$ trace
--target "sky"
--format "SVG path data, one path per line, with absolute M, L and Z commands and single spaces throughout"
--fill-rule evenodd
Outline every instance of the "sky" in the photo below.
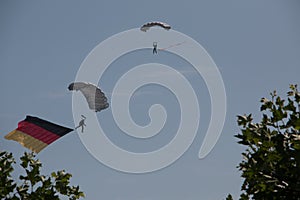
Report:
M 108 38 L 121 32 L 139 27 L 146 22 L 156 20 L 165 22 L 171 25 L 172 29 L 185 34 L 197 41 L 209 54 L 217 66 L 223 79 L 227 100 L 227 111 L 224 127 L 217 143 L 209 154 L 203 159 L 198 159 L 198 154 L 211 116 L 209 92 L 203 78 L 195 72 L 190 64 L 167 51 L 160 51 L 154 56 L 151 49 L 133 51 L 115 60 L 100 79 L 99 84 L 110 101 L 115 82 L 135 65 L 155 62 L 168 65 L 182 73 L 191 83 L 198 98 L 201 115 L 198 132 L 191 146 L 178 160 L 167 167 L 153 172 L 137 174 L 121 172 L 104 165 L 92 156 L 81 141 L 80 137 L 82 133 L 74 131 L 53 143 L 36 156 L 43 164 L 43 173 L 49 174 L 53 171 L 64 169 L 73 175 L 71 183 L 79 186 L 86 193 L 86 199 L 138 200 L 159 199 L 169 200 L 224 199 L 230 192 L 235 198 L 239 197 L 242 180 L 236 167 L 242 158 L 241 154 L 243 150 L 234 137 L 239 131 L 236 121 L 236 115 L 252 113 L 257 121 L 261 115 L 259 111 L 261 97 L 269 97 L 269 93 L 276 89 L 279 95 L 284 96 L 288 90 L 289 84 L 299 84 L 300 62 L 300 4 L 298 0 L 250 0 L 223 0 L 149 1 L 81 1 L 77 0 L 53 1 L 0 1 L 0 64 L 1 68 L 0 79 L 1 96 L 0 117 L 0 149 L 12 152 L 16 158 L 20 157 L 26 149 L 16 142 L 5 140 L 4 136 L 17 127 L 17 122 L 24 119 L 26 115 L 33 115 L 69 127 L 74 127 L 72 103 L 72 94 L 66 87 L 75 80 L 78 71 L 84 60 L 95 47 Z M 162 147 L 174 137 L 180 118 L 179 104 L 174 95 L 165 88 L 155 85 L 147 85 L 137 90 L 130 102 L 130 110 L 132 118 L 137 124 L 145 125 L 149 123 L 148 109 L 153 104 L 161 103 L 169 114 L 164 129 L 156 136 L 146 140 L 130 137 L 122 132 L 114 121 L 111 107 L 96 114 L 108 137 L 113 143 L 129 151 L 136 152 L 147 152 Z M 167 79 L 173 77 L 155 71 L 154 75 Z M 183 48 L 186 43 L 174 48 Z M 112 47 L 105 51 L 115 51 Z M 20 173 L 18 168 L 15 174 Z

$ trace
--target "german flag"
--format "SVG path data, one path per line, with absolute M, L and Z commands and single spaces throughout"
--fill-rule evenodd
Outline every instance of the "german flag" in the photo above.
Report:
M 38 153 L 43 149 L 56 140 L 68 133 L 72 131 L 73 131 L 73 129 L 67 128 L 36 117 L 30 116 L 26 116 L 25 120 L 22 121 L 18 123 L 18 128 L 9 133 L 5 136 L 5 139 L 17 141 L 18 142 L 23 146 L 31 150 L 36 153 Z

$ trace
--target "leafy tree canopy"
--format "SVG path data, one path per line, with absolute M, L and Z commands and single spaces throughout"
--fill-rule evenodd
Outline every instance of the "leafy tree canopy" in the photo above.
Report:
M 64 171 L 52 172 L 50 176 L 45 176 L 40 174 L 40 170 L 43 164 L 37 159 L 33 153 L 25 153 L 21 158 L 21 166 L 25 171 L 25 175 L 20 175 L 18 182 L 13 179 L 11 174 L 14 170 L 13 164 L 15 163 L 12 153 L 2 151 L 0 154 L 0 199 L 15 200 L 33 200 L 31 199 L 40 200 L 59 200 L 63 196 L 67 196 L 71 200 L 75 200 L 84 197 L 84 193 L 80 191 L 79 186 L 71 186 L 69 185 L 72 175 Z
M 239 139 L 238 143 L 242 145 L 246 146 L 246 151 L 242 153 L 243 159 L 238 167 L 242 174 L 244 181 L 241 188 L 243 192 L 240 197 L 241 200 L 252 199 L 262 200 L 267 199 L 272 199 L 289 200 L 300 199 L 300 122 L 300 94 L 296 85 L 290 85 L 290 89 L 287 94 L 287 99 L 282 99 L 275 91 L 270 94 L 270 99 L 264 98 L 260 99 L 262 104 L 260 110 L 263 114 L 260 122 L 254 124 L 252 114 L 236 116 L 238 124 L 241 128 L 241 132 L 234 136 Z M 233 198 L 229 195 L 227 199 Z

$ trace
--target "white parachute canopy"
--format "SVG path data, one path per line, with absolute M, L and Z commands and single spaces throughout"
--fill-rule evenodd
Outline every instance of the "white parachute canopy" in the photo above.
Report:
M 87 101 L 88 105 L 90 109 L 96 111 L 94 112 L 98 112 L 105 109 L 109 107 L 109 105 L 106 98 L 104 93 L 101 90 L 101 89 L 94 85 L 90 83 L 80 82 L 74 82 L 69 85 L 68 88 L 71 91 L 78 91 L 78 90 L 83 94 Z
M 140 30 L 145 32 L 151 28 L 151 27 L 155 26 L 159 26 L 165 29 L 166 30 L 170 30 L 171 28 L 171 26 L 163 22 L 155 21 L 153 22 L 149 22 L 143 25 L 142 26 L 140 29 Z

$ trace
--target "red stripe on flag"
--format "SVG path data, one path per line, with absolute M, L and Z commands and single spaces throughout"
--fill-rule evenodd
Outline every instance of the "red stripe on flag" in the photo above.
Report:
M 59 138 L 60 138 L 60 136 L 53 133 L 36 125 L 25 121 L 20 121 L 22 122 L 19 122 L 17 130 L 18 130 L 35 138 L 47 144 L 50 144 Z

